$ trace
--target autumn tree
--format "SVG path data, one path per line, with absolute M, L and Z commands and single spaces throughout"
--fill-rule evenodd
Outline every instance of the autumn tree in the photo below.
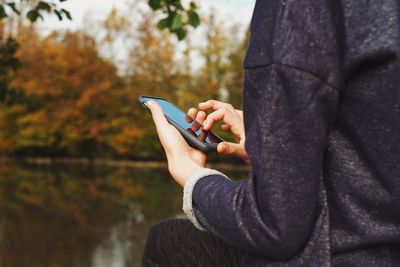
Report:
M 64 35 L 53 34 L 42 40 L 33 28 L 26 28 L 20 36 L 19 41 L 25 44 L 18 53 L 22 61 L 23 68 L 15 75 L 13 85 L 22 90 L 25 98 L 23 102 L 0 111 L 4 117 L 12 117 L 15 124 L 5 128 L 9 131 L 8 138 L 2 139 L 15 144 L 14 150 L 28 152 L 34 149 L 44 151 L 51 147 L 53 152 L 62 151 L 71 151 L 77 154 L 87 151 L 94 152 L 103 146 L 107 146 L 107 142 L 102 134 L 103 124 L 112 107 L 112 90 L 119 82 L 115 67 L 101 58 L 98 53 L 93 39 L 83 34 L 71 33 Z
M 231 103 L 235 107 L 241 109 L 242 107 L 243 86 L 244 80 L 244 72 L 243 63 L 245 55 L 249 40 L 249 29 L 247 29 L 243 36 L 238 37 L 236 36 L 234 42 L 231 43 L 233 44 L 232 51 L 228 58 L 227 72 L 225 80 L 225 87 L 228 93 L 227 102 Z M 237 29 L 233 28 L 236 33 Z
M 25 17 L 28 21 L 33 22 L 37 21 L 40 17 L 42 20 L 45 13 L 54 14 L 61 20 L 66 19 L 72 19 L 71 15 L 69 11 L 61 7 L 61 3 L 68 0 L 59 0 L 58 3 L 54 1 L 0 1 L 0 62 L 1 66 L 0 73 L 0 102 L 4 102 L 6 100 L 7 94 L 15 94 L 15 88 L 10 88 L 9 81 L 11 76 L 21 64 L 15 54 L 19 45 L 13 32 L 13 28 L 7 28 L 5 24 L 12 24 L 12 15 L 16 16 Z
M 137 103 L 137 96 L 142 95 L 152 95 L 165 97 L 184 109 L 208 98 L 214 98 L 239 103 L 242 83 L 242 75 L 241 64 L 246 42 L 238 26 L 227 26 L 212 15 L 205 19 L 201 31 L 204 37 L 188 37 L 182 42 L 178 42 L 172 33 L 156 30 L 157 18 L 153 18 L 151 10 L 132 5 L 133 10 L 112 10 L 106 20 L 98 23 L 99 27 L 95 27 L 77 32 L 54 33 L 46 37 L 40 36 L 33 26 L 21 28 L 18 41 L 24 44 L 15 55 L 21 59 L 22 66 L 15 75 L 11 75 L 10 82 L 14 93 L 8 97 L 7 103 L 0 103 L 0 152 L 4 154 L 42 156 L 59 156 L 135 158 L 159 158 L 163 155 L 152 120 Z

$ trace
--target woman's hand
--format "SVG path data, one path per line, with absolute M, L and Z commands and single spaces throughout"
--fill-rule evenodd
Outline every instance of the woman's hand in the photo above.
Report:
M 217 148 L 218 153 L 228 155 L 234 155 L 239 157 L 243 159 L 244 161 L 249 162 L 249 157 L 246 151 L 244 146 L 245 142 L 245 135 L 243 118 L 243 114 L 241 110 L 234 109 L 232 105 L 218 101 L 214 100 L 209 100 L 203 103 L 199 103 L 198 107 L 200 111 L 194 108 L 189 109 L 188 114 L 190 117 L 195 118 L 195 120 L 203 124 L 203 130 L 210 130 L 216 122 L 223 121 L 224 124 L 221 126 L 223 130 L 232 132 L 236 139 L 237 143 L 225 142 L 220 143 Z M 210 109 L 214 111 L 208 115 L 203 111 L 210 110 Z
M 145 103 L 150 110 L 161 142 L 161 143 L 164 148 L 168 162 L 168 169 L 175 181 L 184 186 L 186 178 L 199 171 L 205 166 L 206 160 L 206 155 L 201 151 L 193 148 L 189 146 L 178 130 L 167 121 L 161 108 L 155 101 L 150 101 Z

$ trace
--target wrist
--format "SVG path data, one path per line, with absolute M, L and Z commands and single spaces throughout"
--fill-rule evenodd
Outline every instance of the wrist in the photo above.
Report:
M 168 168 L 170 173 L 176 182 L 180 184 L 183 188 L 186 182 L 186 179 L 195 173 L 200 171 L 204 169 L 204 168 L 199 165 L 192 160 L 188 157 L 184 157 L 180 156 L 176 157 L 172 156 L 168 158 Z

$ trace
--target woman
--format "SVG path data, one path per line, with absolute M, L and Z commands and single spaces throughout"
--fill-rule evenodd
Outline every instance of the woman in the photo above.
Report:
M 224 120 L 224 128 L 230 130 L 240 139 L 237 144 L 221 143 L 217 152 L 237 155 L 252 164 L 248 179 L 237 183 L 232 182 L 220 172 L 204 168 L 205 155 L 187 145 L 176 129 L 167 123 L 159 107 L 153 102 L 149 106 L 167 156 L 169 169 L 173 178 L 184 187 L 184 210 L 196 228 L 184 220 L 163 222 L 152 229 L 144 256 L 145 265 L 156 266 L 400 266 L 400 63 L 400 45 L 399 0 L 368 1 L 358 0 L 327 1 L 259 0 L 256 5 L 251 26 L 251 38 L 245 61 L 244 108 L 244 124 L 241 120 L 241 113 L 226 104 L 215 101 L 208 101 L 199 105 L 200 110 L 215 110 L 207 118 L 203 112 L 192 109 L 188 113 L 204 123 L 205 129 L 210 129 L 215 121 Z

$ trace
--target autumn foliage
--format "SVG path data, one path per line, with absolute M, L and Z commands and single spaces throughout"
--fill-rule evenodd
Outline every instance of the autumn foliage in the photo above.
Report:
M 100 27 L 72 32 L 55 32 L 44 37 L 33 27 L 20 26 L 16 38 L 20 44 L 17 55 L 22 67 L 12 76 L 10 83 L 15 90 L 6 101 L 0 104 L 0 153 L 4 155 L 37 156 L 124 158 L 158 158 L 163 156 L 150 116 L 139 107 L 136 100 L 138 95 L 155 95 L 168 98 L 185 109 L 202 100 L 210 98 L 222 98 L 240 107 L 240 99 L 242 83 L 242 59 L 246 43 L 244 34 L 238 34 L 239 28 L 225 26 L 212 15 L 204 19 L 203 37 L 189 37 L 179 44 L 173 34 L 157 30 L 155 20 L 149 12 L 142 12 L 133 19 L 126 14 L 113 10 L 105 22 L 99 23 Z M 121 62 L 121 47 L 126 51 Z

